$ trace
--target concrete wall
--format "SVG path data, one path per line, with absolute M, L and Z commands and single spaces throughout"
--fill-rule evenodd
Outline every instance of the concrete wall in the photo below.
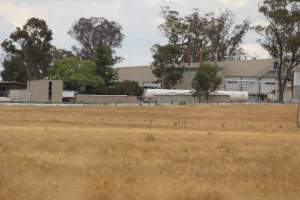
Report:
M 138 104 L 139 102 L 137 98 L 138 97 L 133 96 L 119 95 L 81 95 L 76 95 L 76 103 L 82 104 L 80 103 L 87 104 Z
M 183 76 L 183 80 L 174 87 L 174 89 L 193 90 L 192 86 L 192 82 L 194 78 L 196 75 L 196 70 L 190 69 L 189 69 L 185 71 Z
M 193 104 L 197 103 L 197 98 L 196 100 L 193 96 L 181 95 L 157 95 L 156 97 L 155 95 L 154 102 L 155 102 L 159 104 Z
M 294 88 L 294 102 L 300 103 L 298 102 L 300 102 L 300 85 L 295 85 Z
M 30 102 L 48 103 L 48 93 L 49 81 L 47 80 L 39 80 L 37 81 L 30 81 L 28 84 L 28 88 L 27 88 L 29 92 L 30 98 Z
M 12 100 L 10 101 L 21 102 L 29 102 L 29 94 L 27 89 L 23 89 L 25 90 L 10 90 L 9 93 L 8 97 Z
M 155 81 L 156 79 L 152 72 L 152 70 L 151 66 L 139 66 L 137 67 L 124 67 L 118 68 L 118 77 L 119 81 L 123 81 L 127 80 L 139 82 L 147 82 L 151 83 Z
M 300 67 L 296 67 L 295 69 L 294 76 L 294 80 L 293 95 L 293 101 L 299 103 L 300 101 Z
M 52 81 L 52 103 L 62 103 L 63 99 L 63 81 L 61 80 L 54 80 L 56 81 Z
M 28 89 L 30 97 L 30 102 L 37 103 L 62 103 L 63 85 L 63 81 L 59 80 L 55 80 L 51 81 L 52 83 L 52 99 L 49 99 L 50 93 L 49 89 L 49 85 L 50 81 L 48 80 L 38 80 L 36 81 L 30 81 L 28 84 Z
M 231 99 L 229 95 L 210 95 L 209 98 L 209 103 L 227 103 L 231 102 Z
M 182 78 L 181 82 L 174 86 L 174 89 L 191 90 L 193 90 L 192 85 L 193 80 L 195 77 L 197 73 L 198 68 L 186 68 L 184 73 L 183 76 L 183 80 Z M 223 69 L 219 67 L 218 76 L 222 78 L 222 81 L 220 85 L 219 84 L 219 89 L 223 91 L 224 85 Z
M 224 90 L 227 91 L 248 91 L 250 95 L 251 94 L 271 94 L 277 91 L 278 89 L 278 84 L 275 78 L 262 78 L 262 79 L 247 77 L 226 77 L 224 81 Z

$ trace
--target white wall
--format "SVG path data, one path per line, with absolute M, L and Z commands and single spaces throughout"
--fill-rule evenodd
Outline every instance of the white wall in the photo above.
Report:
M 225 85 L 224 91 L 248 91 L 250 95 L 251 94 L 271 94 L 278 89 L 278 85 L 276 79 L 272 78 L 262 78 L 260 81 L 258 78 L 242 77 L 227 77 L 224 79 Z
M 300 86 L 300 72 L 296 72 L 298 71 L 294 72 L 294 86 Z

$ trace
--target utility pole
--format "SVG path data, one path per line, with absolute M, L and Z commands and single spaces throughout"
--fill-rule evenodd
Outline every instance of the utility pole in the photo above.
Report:
M 299 116 L 300 108 L 300 101 L 298 97 L 297 107 L 297 111 L 296 122 L 297 128 L 300 128 Z

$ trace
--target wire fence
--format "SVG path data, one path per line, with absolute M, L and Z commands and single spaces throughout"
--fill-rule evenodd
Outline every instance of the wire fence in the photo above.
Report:
M 249 92 L 249 101 L 252 102 L 276 102 L 277 98 L 276 99 L 278 88 L 278 82 L 269 80 L 246 80 L 230 79 L 226 79 L 224 82 L 224 90 L 227 91 L 244 91 Z

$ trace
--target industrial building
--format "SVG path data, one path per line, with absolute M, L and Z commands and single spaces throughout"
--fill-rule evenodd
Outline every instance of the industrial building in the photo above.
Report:
M 0 81 L 0 101 L 7 101 L 9 100 L 8 95 L 9 95 L 9 91 L 13 90 L 17 90 L 26 89 L 26 84 L 18 82 L 12 81 Z
M 294 81 L 293 92 L 294 102 L 300 103 L 300 66 L 297 66 L 294 70 Z
M 73 91 L 63 91 L 63 80 L 45 80 L 29 81 L 27 84 L 14 82 L 0 82 L 0 101 L 39 103 L 61 103 L 65 102 L 69 103 L 104 104 L 136 104 L 140 103 L 142 99 L 146 102 L 155 102 L 163 104 L 189 104 L 198 102 L 192 94 L 192 82 L 200 65 L 198 62 L 193 64 L 186 64 L 183 78 L 172 90 L 166 91 L 154 89 L 161 89 L 161 86 L 152 72 L 152 66 L 124 67 L 118 68 L 119 81 L 123 81 L 128 80 L 137 82 L 145 89 L 144 98 L 140 98 L 123 95 L 116 96 L 108 95 L 81 95 L 77 94 Z M 263 60 L 245 60 L 227 61 L 216 63 L 218 68 L 218 75 L 222 78 L 222 82 L 215 93 L 211 93 L 210 98 L 210 103 L 233 102 L 243 102 L 247 101 L 254 102 L 276 102 L 278 94 L 278 74 L 276 62 L 271 59 L 265 59 Z M 300 66 L 295 68 L 294 73 L 294 78 L 290 76 L 290 79 L 285 90 L 285 102 L 290 102 L 294 100 L 300 101 Z M 153 93 L 149 98 L 149 91 Z
M 249 93 L 249 101 L 257 102 L 262 101 L 276 101 L 278 89 L 277 68 L 276 62 L 271 59 L 265 59 L 261 60 L 240 60 L 219 62 L 217 63 L 219 74 L 223 81 L 218 90 L 227 91 L 244 91 Z M 161 86 L 156 83 L 156 79 L 152 72 L 152 66 L 139 66 L 137 67 L 124 67 L 118 68 L 119 76 L 119 81 L 130 80 L 139 82 L 142 87 L 147 88 L 158 88 Z M 183 80 L 172 89 L 190 90 L 193 89 L 191 85 L 199 67 L 199 63 L 195 63 L 197 64 L 185 65 L 185 70 Z M 292 79 L 288 84 L 286 89 L 285 100 L 290 102 L 292 99 Z
M 16 102 L 31 103 L 62 103 L 63 101 L 63 81 L 61 80 L 37 80 L 35 81 L 28 81 L 27 85 L 25 84 L 20 85 L 20 87 L 12 87 L 8 89 L 6 95 L 5 93 L 6 101 Z

